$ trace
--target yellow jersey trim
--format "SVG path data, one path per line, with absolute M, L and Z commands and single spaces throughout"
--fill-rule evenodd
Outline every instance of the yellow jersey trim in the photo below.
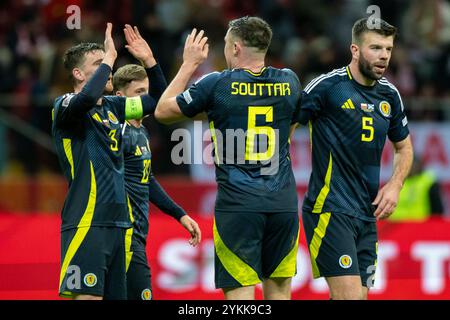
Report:
M 60 288 L 65 276 L 70 263 L 77 251 L 81 245 L 86 235 L 90 229 L 91 224 L 94 214 L 95 209 L 97 192 L 96 187 L 96 181 L 94 168 L 92 162 L 90 162 L 91 180 L 89 195 L 89 199 L 84 213 L 77 227 L 77 230 L 73 238 L 70 243 L 67 251 L 64 258 L 60 274 L 59 286 Z M 72 294 L 66 291 L 61 294 L 63 296 L 71 296 Z
M 210 128 L 211 135 L 214 145 L 214 155 L 216 162 L 217 165 L 219 165 L 219 161 L 218 148 L 217 140 L 215 132 L 214 122 L 212 121 L 211 120 L 209 124 Z
M 259 73 L 256 73 L 248 69 L 245 69 L 243 70 L 249 73 L 254 76 L 260 76 L 266 69 L 266 67 L 263 67 Z
M 324 185 L 321 190 L 317 198 L 312 211 L 314 213 L 321 213 L 327 196 L 330 190 L 330 183 L 332 171 L 332 166 L 333 162 L 331 153 L 330 151 L 329 163 L 325 178 Z
M 71 143 L 71 139 L 63 139 L 63 145 L 65 154 L 70 166 L 71 170 L 71 175 L 72 181 L 74 178 L 74 164 L 72 150 Z
M 274 271 L 270 276 L 270 278 L 283 278 L 292 277 L 295 275 L 296 271 L 297 260 L 298 244 L 299 237 L 300 233 L 300 228 L 299 231 L 293 247 L 290 251 L 284 258 Z
M 352 76 L 348 66 L 346 66 L 346 69 L 349 79 L 352 80 Z
M 317 265 L 316 260 L 322 243 L 322 239 L 324 238 L 331 216 L 331 212 L 330 212 L 320 214 L 319 221 L 317 226 L 314 230 L 314 234 L 309 246 L 311 262 L 312 267 L 313 277 L 316 278 L 320 277 L 320 272 Z
M 217 229 L 215 221 L 214 220 L 213 231 L 214 241 L 215 247 L 215 251 L 220 261 L 228 273 L 238 282 L 243 286 L 248 286 L 256 284 L 261 282 L 256 271 L 243 261 L 228 248 L 223 242 Z

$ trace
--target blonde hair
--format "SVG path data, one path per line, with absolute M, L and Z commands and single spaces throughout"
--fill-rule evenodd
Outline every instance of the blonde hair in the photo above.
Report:
M 139 80 L 143 80 L 147 78 L 147 74 L 145 70 L 142 66 L 135 64 L 128 64 L 121 67 L 114 73 L 112 81 L 113 83 L 114 91 L 125 90 L 131 81 Z

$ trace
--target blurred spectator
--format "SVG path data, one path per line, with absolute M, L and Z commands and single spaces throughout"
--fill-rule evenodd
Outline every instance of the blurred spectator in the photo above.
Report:
M 406 180 L 400 193 L 400 198 L 394 213 L 390 216 L 389 220 L 394 221 L 424 221 L 432 215 L 443 215 L 444 211 L 440 188 L 435 176 L 431 171 L 425 169 L 422 161 L 419 157 L 415 156 L 412 168 L 410 174 Z

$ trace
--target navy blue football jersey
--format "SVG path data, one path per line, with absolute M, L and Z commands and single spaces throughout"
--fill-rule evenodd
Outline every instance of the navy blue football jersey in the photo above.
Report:
M 65 176 L 69 184 L 69 189 L 62 212 L 62 230 L 78 227 L 95 226 L 114 226 L 127 228 L 131 226 L 128 210 L 124 185 L 124 175 L 122 145 L 121 125 L 125 120 L 125 104 L 133 101 L 128 98 L 113 96 L 104 96 L 101 106 L 95 105 L 83 114 L 79 114 L 77 103 L 72 103 L 77 94 L 67 94 L 56 99 L 54 105 L 52 131 L 58 157 Z
M 145 246 L 149 225 L 148 221 L 149 207 L 149 182 L 151 178 L 151 151 L 149 143 L 148 133 L 144 126 L 137 128 L 125 122 L 122 130 L 124 146 L 125 176 L 125 188 L 130 201 L 131 209 L 131 213 L 133 221 L 133 233 L 132 250 L 136 251 L 138 242 L 145 250 Z
M 380 160 L 387 136 L 394 143 L 404 140 L 409 134 L 403 103 L 398 90 L 384 78 L 377 81 L 374 86 L 363 86 L 353 79 L 348 67 L 344 67 L 318 77 L 310 82 L 302 92 L 301 105 L 298 120 L 300 124 L 310 123 L 312 151 L 312 171 L 307 192 L 304 200 L 303 211 L 318 213 L 325 212 L 342 213 L 368 221 L 375 221 L 373 201 L 378 193 L 380 176 Z
M 125 189 L 130 202 L 130 209 L 133 228 L 131 247 L 131 251 L 146 251 L 146 241 L 149 229 L 149 201 L 155 205 L 164 213 L 169 215 L 178 220 L 186 214 L 182 208 L 175 203 L 158 182 L 153 174 L 151 165 L 152 155 L 149 140 L 150 140 L 148 131 L 143 125 L 136 127 L 126 122 L 122 128 L 125 177 Z
M 109 226 L 130 227 L 130 222 L 127 210 L 123 176 L 123 158 L 121 144 L 120 123 L 125 121 L 124 107 L 124 98 L 116 97 L 103 97 L 101 106 L 95 106 L 84 115 L 79 116 L 72 116 L 70 112 L 74 107 L 70 102 L 76 94 L 67 94 L 56 99 L 54 106 L 54 119 L 52 129 L 57 152 L 63 172 L 69 183 L 69 190 L 62 212 L 62 229 L 87 226 Z
M 299 79 L 292 70 L 264 67 L 259 74 L 243 69 L 227 70 L 206 75 L 177 97 L 177 102 L 183 114 L 191 118 L 202 111 L 207 113 L 214 146 L 213 156 L 215 160 L 218 193 L 216 201 L 216 211 L 233 212 L 256 212 L 265 213 L 298 212 L 298 203 L 296 189 L 289 153 L 289 133 L 292 120 L 297 107 L 301 89 Z

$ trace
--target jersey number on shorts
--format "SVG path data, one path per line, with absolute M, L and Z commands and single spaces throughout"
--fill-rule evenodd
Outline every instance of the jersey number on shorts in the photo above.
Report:
M 372 141 L 374 137 L 373 118 L 371 117 L 362 117 L 362 128 L 364 131 L 361 136 L 361 141 L 368 142 Z
M 271 159 L 275 152 L 275 144 L 276 136 L 275 131 L 272 127 L 266 126 L 256 126 L 256 119 L 257 115 L 261 115 L 265 117 L 265 122 L 273 122 L 273 106 L 248 106 L 248 121 L 247 134 L 246 145 L 245 160 L 256 161 L 263 161 Z M 263 135 L 267 136 L 267 150 L 264 152 L 255 152 L 255 138 L 259 135 Z

